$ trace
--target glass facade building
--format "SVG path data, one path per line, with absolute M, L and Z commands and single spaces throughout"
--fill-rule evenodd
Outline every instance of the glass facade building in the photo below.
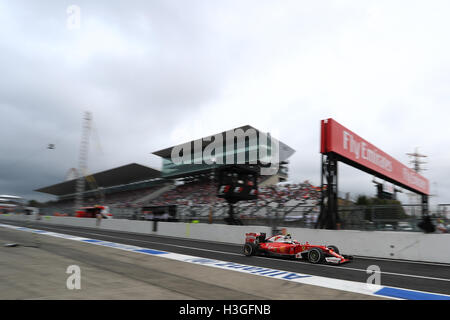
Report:
M 263 134 L 259 131 L 249 126 L 245 126 L 232 130 L 214 135 L 214 139 L 203 138 L 152 153 L 162 158 L 162 168 L 161 173 L 163 178 L 175 178 L 203 173 L 224 165 L 233 164 L 246 164 L 257 165 L 278 164 L 283 162 L 295 152 L 292 148 L 272 137 Z M 286 167 L 282 165 L 280 174 L 287 174 Z M 231 132 L 239 132 L 235 136 L 229 135 Z

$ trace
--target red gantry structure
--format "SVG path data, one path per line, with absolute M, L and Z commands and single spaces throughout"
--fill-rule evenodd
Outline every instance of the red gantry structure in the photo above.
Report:
M 338 219 L 338 203 L 337 199 L 338 189 L 338 160 L 365 172 L 392 183 L 403 188 L 422 195 L 422 216 L 428 216 L 429 181 L 424 177 L 418 173 L 404 165 L 352 131 L 346 128 L 333 119 L 329 118 L 321 121 L 321 186 L 322 188 L 321 209 L 316 228 L 336 229 Z

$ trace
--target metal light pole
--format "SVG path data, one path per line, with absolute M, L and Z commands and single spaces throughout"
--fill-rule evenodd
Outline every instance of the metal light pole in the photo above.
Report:
M 76 193 L 74 213 L 82 206 L 83 202 L 83 194 L 85 190 L 85 179 L 84 175 L 87 171 L 87 163 L 89 147 L 89 139 L 91 128 L 92 114 L 89 112 L 85 112 L 83 124 L 81 141 L 80 145 L 79 156 L 79 160 L 78 175 L 76 185 Z
M 213 167 L 211 171 L 211 184 L 213 190 L 214 188 L 215 170 L 216 159 L 217 158 L 212 158 L 213 163 Z M 211 197 L 210 203 L 210 207 L 208 223 L 211 224 L 212 224 L 213 218 L 213 200 Z

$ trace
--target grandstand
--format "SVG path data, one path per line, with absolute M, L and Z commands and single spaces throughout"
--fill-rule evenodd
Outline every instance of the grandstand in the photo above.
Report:
M 235 206 L 235 214 L 247 224 L 265 224 L 270 223 L 279 213 L 279 218 L 295 219 L 297 221 L 300 219 L 310 219 L 311 226 L 316 221 L 318 213 L 320 196 L 320 192 L 318 188 L 306 182 L 298 184 L 281 185 L 275 185 L 259 187 L 259 196 L 257 200 L 244 201 L 238 202 Z M 214 223 L 223 223 L 224 219 L 228 217 L 228 205 L 224 199 L 216 196 L 217 191 L 214 183 L 206 178 L 179 185 L 167 192 L 163 193 L 158 197 L 145 204 L 149 206 L 165 206 L 176 205 L 179 219 L 188 220 L 195 217 L 196 220 L 206 222 L 210 220 L 209 214 L 212 210 Z
M 215 217 L 220 218 L 225 216 L 227 211 L 227 205 L 224 199 L 217 197 L 217 183 L 215 179 L 215 173 L 225 162 L 225 157 L 231 155 L 225 147 L 226 133 L 240 131 L 246 133 L 255 132 L 259 135 L 259 130 L 247 125 L 214 135 L 222 135 L 224 144 L 223 149 L 227 152 L 211 154 L 215 159 L 214 163 L 207 164 L 211 156 L 205 156 L 204 151 L 207 146 L 204 138 L 182 144 L 191 146 L 202 140 L 202 163 L 196 163 L 186 161 L 180 164 L 175 164 L 171 158 L 174 146 L 157 151 L 152 153 L 162 158 L 162 171 L 134 163 L 93 174 L 85 178 L 84 205 L 102 204 L 110 206 L 111 210 L 116 218 L 122 216 L 115 213 L 121 212 L 123 217 L 130 217 L 138 210 L 145 206 L 162 206 L 176 205 L 179 216 L 195 216 L 199 218 L 206 217 L 212 208 Z M 280 151 L 278 170 L 275 174 L 266 176 L 262 175 L 258 177 L 259 195 L 257 200 L 239 202 L 236 206 L 236 212 L 241 218 L 264 217 L 271 214 L 271 208 L 282 206 L 286 208 L 296 208 L 300 206 L 315 206 L 320 198 L 320 190 L 307 182 L 299 184 L 286 183 L 288 176 L 288 158 L 296 151 L 277 139 Z M 47 214 L 66 213 L 70 215 L 73 211 L 76 194 L 76 179 L 34 190 L 58 196 L 58 201 L 49 203 L 44 210 Z M 249 162 L 251 150 L 255 150 L 258 156 L 257 163 L 260 167 L 259 149 L 263 147 L 260 140 L 256 146 L 250 145 L 248 136 L 242 145 L 238 145 L 239 141 L 235 138 L 232 156 L 235 160 L 242 156 Z M 222 164 L 217 160 L 221 155 L 224 160 Z M 193 151 L 191 159 L 195 159 Z
M 137 206 L 141 199 L 146 199 L 157 191 L 166 187 L 173 182 L 169 179 L 162 179 L 160 171 L 149 167 L 134 163 L 96 173 L 89 176 L 85 179 L 84 205 L 92 205 L 100 203 L 104 205 L 108 205 L 115 208 L 124 208 Z M 76 193 L 76 179 L 67 181 L 35 190 L 36 191 L 53 195 L 58 197 L 57 201 L 48 203 L 44 211 L 51 214 L 55 212 L 72 214 L 74 208 Z M 90 183 L 90 181 L 95 181 L 95 183 Z
M 215 222 L 221 222 L 221 219 L 226 217 L 228 212 L 228 206 L 224 199 L 217 197 L 217 181 L 215 181 L 215 171 L 220 169 L 225 163 L 225 153 L 215 153 L 211 155 L 204 155 L 206 146 L 203 139 L 198 139 L 202 141 L 202 159 L 205 163 L 193 165 L 190 161 L 180 164 L 174 164 L 171 158 L 174 149 L 178 146 L 174 146 L 154 152 L 154 154 L 162 158 L 162 176 L 180 181 L 180 185 L 153 199 L 148 205 L 160 206 L 165 205 L 177 205 L 179 216 L 194 216 L 200 220 L 207 219 L 210 211 L 214 214 Z M 282 142 L 278 140 L 280 153 L 279 162 L 279 170 L 275 174 L 267 176 L 260 175 L 258 180 L 259 190 L 257 200 L 238 202 L 235 206 L 235 213 L 242 219 L 249 221 L 254 218 L 258 219 L 270 217 L 281 206 L 292 213 L 301 206 L 316 206 L 320 198 L 320 193 L 317 188 L 307 182 L 300 184 L 291 184 L 277 185 L 281 182 L 285 182 L 288 177 L 288 159 L 295 151 Z M 235 139 L 232 157 L 236 160 L 240 155 L 249 163 L 249 153 L 255 146 L 249 145 L 249 140 L 245 140 L 245 148 L 239 148 Z M 248 125 L 230 130 L 232 131 L 241 130 L 246 133 L 253 129 L 259 136 L 259 130 Z M 219 160 L 222 156 L 222 164 L 217 164 L 218 160 L 206 165 L 206 161 L 212 157 Z M 187 150 L 191 150 L 197 141 L 191 141 L 181 145 L 190 146 Z M 259 148 L 264 147 L 259 140 L 255 150 L 259 157 Z M 213 136 L 221 135 L 225 143 L 227 132 L 223 132 Z M 193 160 L 198 155 L 191 151 Z M 258 165 L 262 166 L 260 162 L 258 157 Z M 226 150 L 224 142 L 222 148 Z

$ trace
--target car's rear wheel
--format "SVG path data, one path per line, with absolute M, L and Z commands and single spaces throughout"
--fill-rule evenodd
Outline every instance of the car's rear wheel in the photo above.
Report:
M 322 262 L 324 258 L 324 254 L 323 253 L 320 249 L 314 248 L 308 252 L 308 261 L 315 264 Z
M 243 248 L 243 251 L 246 256 L 250 256 L 255 255 L 256 251 L 256 245 L 252 243 L 246 243 Z
M 337 247 L 333 245 L 330 245 L 326 247 L 332 250 L 336 253 L 338 254 L 340 253 L 338 248 Z

